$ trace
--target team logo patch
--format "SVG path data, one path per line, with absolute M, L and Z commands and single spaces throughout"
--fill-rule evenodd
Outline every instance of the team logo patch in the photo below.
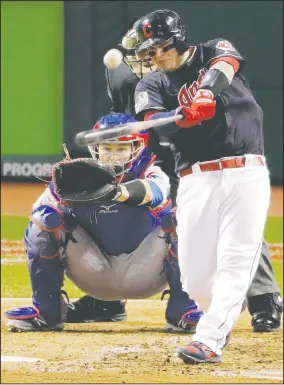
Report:
M 230 42 L 226 40 L 222 40 L 217 43 L 216 48 L 226 51 L 236 51 L 235 49 Z
M 151 28 L 151 24 L 149 23 L 147 23 L 143 25 L 143 31 L 144 35 L 146 38 L 150 38 L 153 34 L 153 32 Z
M 148 93 L 146 92 L 141 92 L 136 96 L 135 103 L 135 109 L 136 113 L 138 113 L 147 105 L 149 100 L 148 97 Z

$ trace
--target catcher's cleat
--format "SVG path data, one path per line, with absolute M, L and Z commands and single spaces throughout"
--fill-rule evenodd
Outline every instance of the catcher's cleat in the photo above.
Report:
M 280 330 L 281 318 L 281 314 L 283 310 L 283 303 L 279 293 L 268 293 L 261 295 L 255 296 L 248 299 L 248 309 L 252 317 L 251 323 L 253 332 L 272 332 Z
M 12 332 L 26 332 L 47 331 L 62 331 L 64 328 L 64 322 L 59 323 L 55 325 L 47 325 L 46 321 L 40 316 L 38 308 L 30 306 L 32 307 L 24 307 L 18 308 L 5 312 L 5 316 L 9 319 L 6 324 L 8 330 Z
M 165 290 L 162 294 L 161 301 L 166 294 L 170 294 L 165 314 L 166 319 L 166 323 L 165 327 L 166 331 L 171 332 L 183 332 L 191 334 L 194 334 L 196 330 L 196 327 L 200 319 L 204 314 L 204 312 L 197 310 L 197 305 L 194 300 L 190 299 L 186 292 L 181 292 L 178 296 L 172 295 L 171 290 Z
M 216 363 L 223 361 L 222 360 L 222 356 L 215 353 L 206 345 L 202 343 L 193 341 L 195 342 L 192 342 L 187 346 L 183 348 L 178 348 L 176 351 L 175 355 L 180 358 L 185 362 L 183 363 L 192 364 Z
M 125 321 L 127 318 L 127 314 L 125 308 L 126 301 L 105 301 L 99 300 L 93 297 L 87 295 L 82 297 L 78 300 L 72 303 L 69 303 L 67 307 L 67 314 L 66 323 L 80 323 L 103 322 L 114 322 Z

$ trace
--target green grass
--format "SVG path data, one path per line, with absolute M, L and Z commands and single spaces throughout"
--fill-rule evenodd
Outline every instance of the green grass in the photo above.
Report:
M 275 260 L 277 261 L 272 261 L 272 263 L 276 280 L 280 289 L 281 296 L 283 297 L 283 261 Z
M 28 217 L 16 216 L 1 216 L 1 239 L 15 240 L 19 240 L 23 239 L 25 231 L 26 228 L 29 222 L 29 221 Z
M 283 243 L 283 218 L 281 217 L 268 217 L 267 223 L 266 224 L 265 231 L 264 236 L 265 234 L 265 239 L 270 243 Z
M 1 268 L 1 297 L 31 297 L 31 292 L 28 271 L 26 266 L 23 262 L 18 264 L 2 265 Z M 1 239 L 18 240 L 22 239 L 28 222 L 28 217 L 1 216 Z M 283 243 L 283 218 L 271 217 L 267 221 L 265 232 L 265 238 L 270 243 Z M 281 290 L 281 294 L 283 295 L 283 261 L 273 261 L 273 265 L 276 278 Z M 71 298 L 76 298 L 81 296 L 82 292 L 66 277 L 64 288 L 68 293 Z M 160 293 L 150 298 L 156 299 L 160 299 Z

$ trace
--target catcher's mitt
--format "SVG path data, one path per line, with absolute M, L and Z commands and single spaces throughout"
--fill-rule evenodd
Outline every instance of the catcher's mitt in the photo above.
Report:
M 56 193 L 61 200 L 71 203 L 89 203 L 104 197 L 109 197 L 116 194 L 115 193 L 117 186 L 115 182 L 115 171 L 108 165 L 90 158 L 71 159 L 68 157 L 54 165 L 52 172 L 52 179 Z

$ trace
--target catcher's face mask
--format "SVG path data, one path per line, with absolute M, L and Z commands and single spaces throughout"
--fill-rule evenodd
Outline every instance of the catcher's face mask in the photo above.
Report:
M 115 171 L 117 177 L 125 174 L 129 170 L 136 160 L 138 160 L 142 152 L 145 148 L 147 144 L 146 142 L 147 134 L 133 134 L 108 141 L 95 145 L 90 145 L 89 150 L 91 154 L 94 159 L 98 159 L 103 162 L 113 167 Z
M 149 57 L 145 60 L 141 60 L 137 55 L 136 52 L 138 44 L 135 27 L 134 29 L 129 30 L 123 38 L 121 44 L 118 44 L 118 48 L 123 54 L 125 61 L 136 75 L 141 79 L 155 69 L 152 61 Z
M 107 164 L 111 166 L 115 169 L 116 174 L 124 171 L 125 167 L 128 163 L 130 159 L 132 152 L 132 143 L 123 143 L 117 142 L 119 143 L 102 143 L 98 145 L 98 157 L 102 162 Z

